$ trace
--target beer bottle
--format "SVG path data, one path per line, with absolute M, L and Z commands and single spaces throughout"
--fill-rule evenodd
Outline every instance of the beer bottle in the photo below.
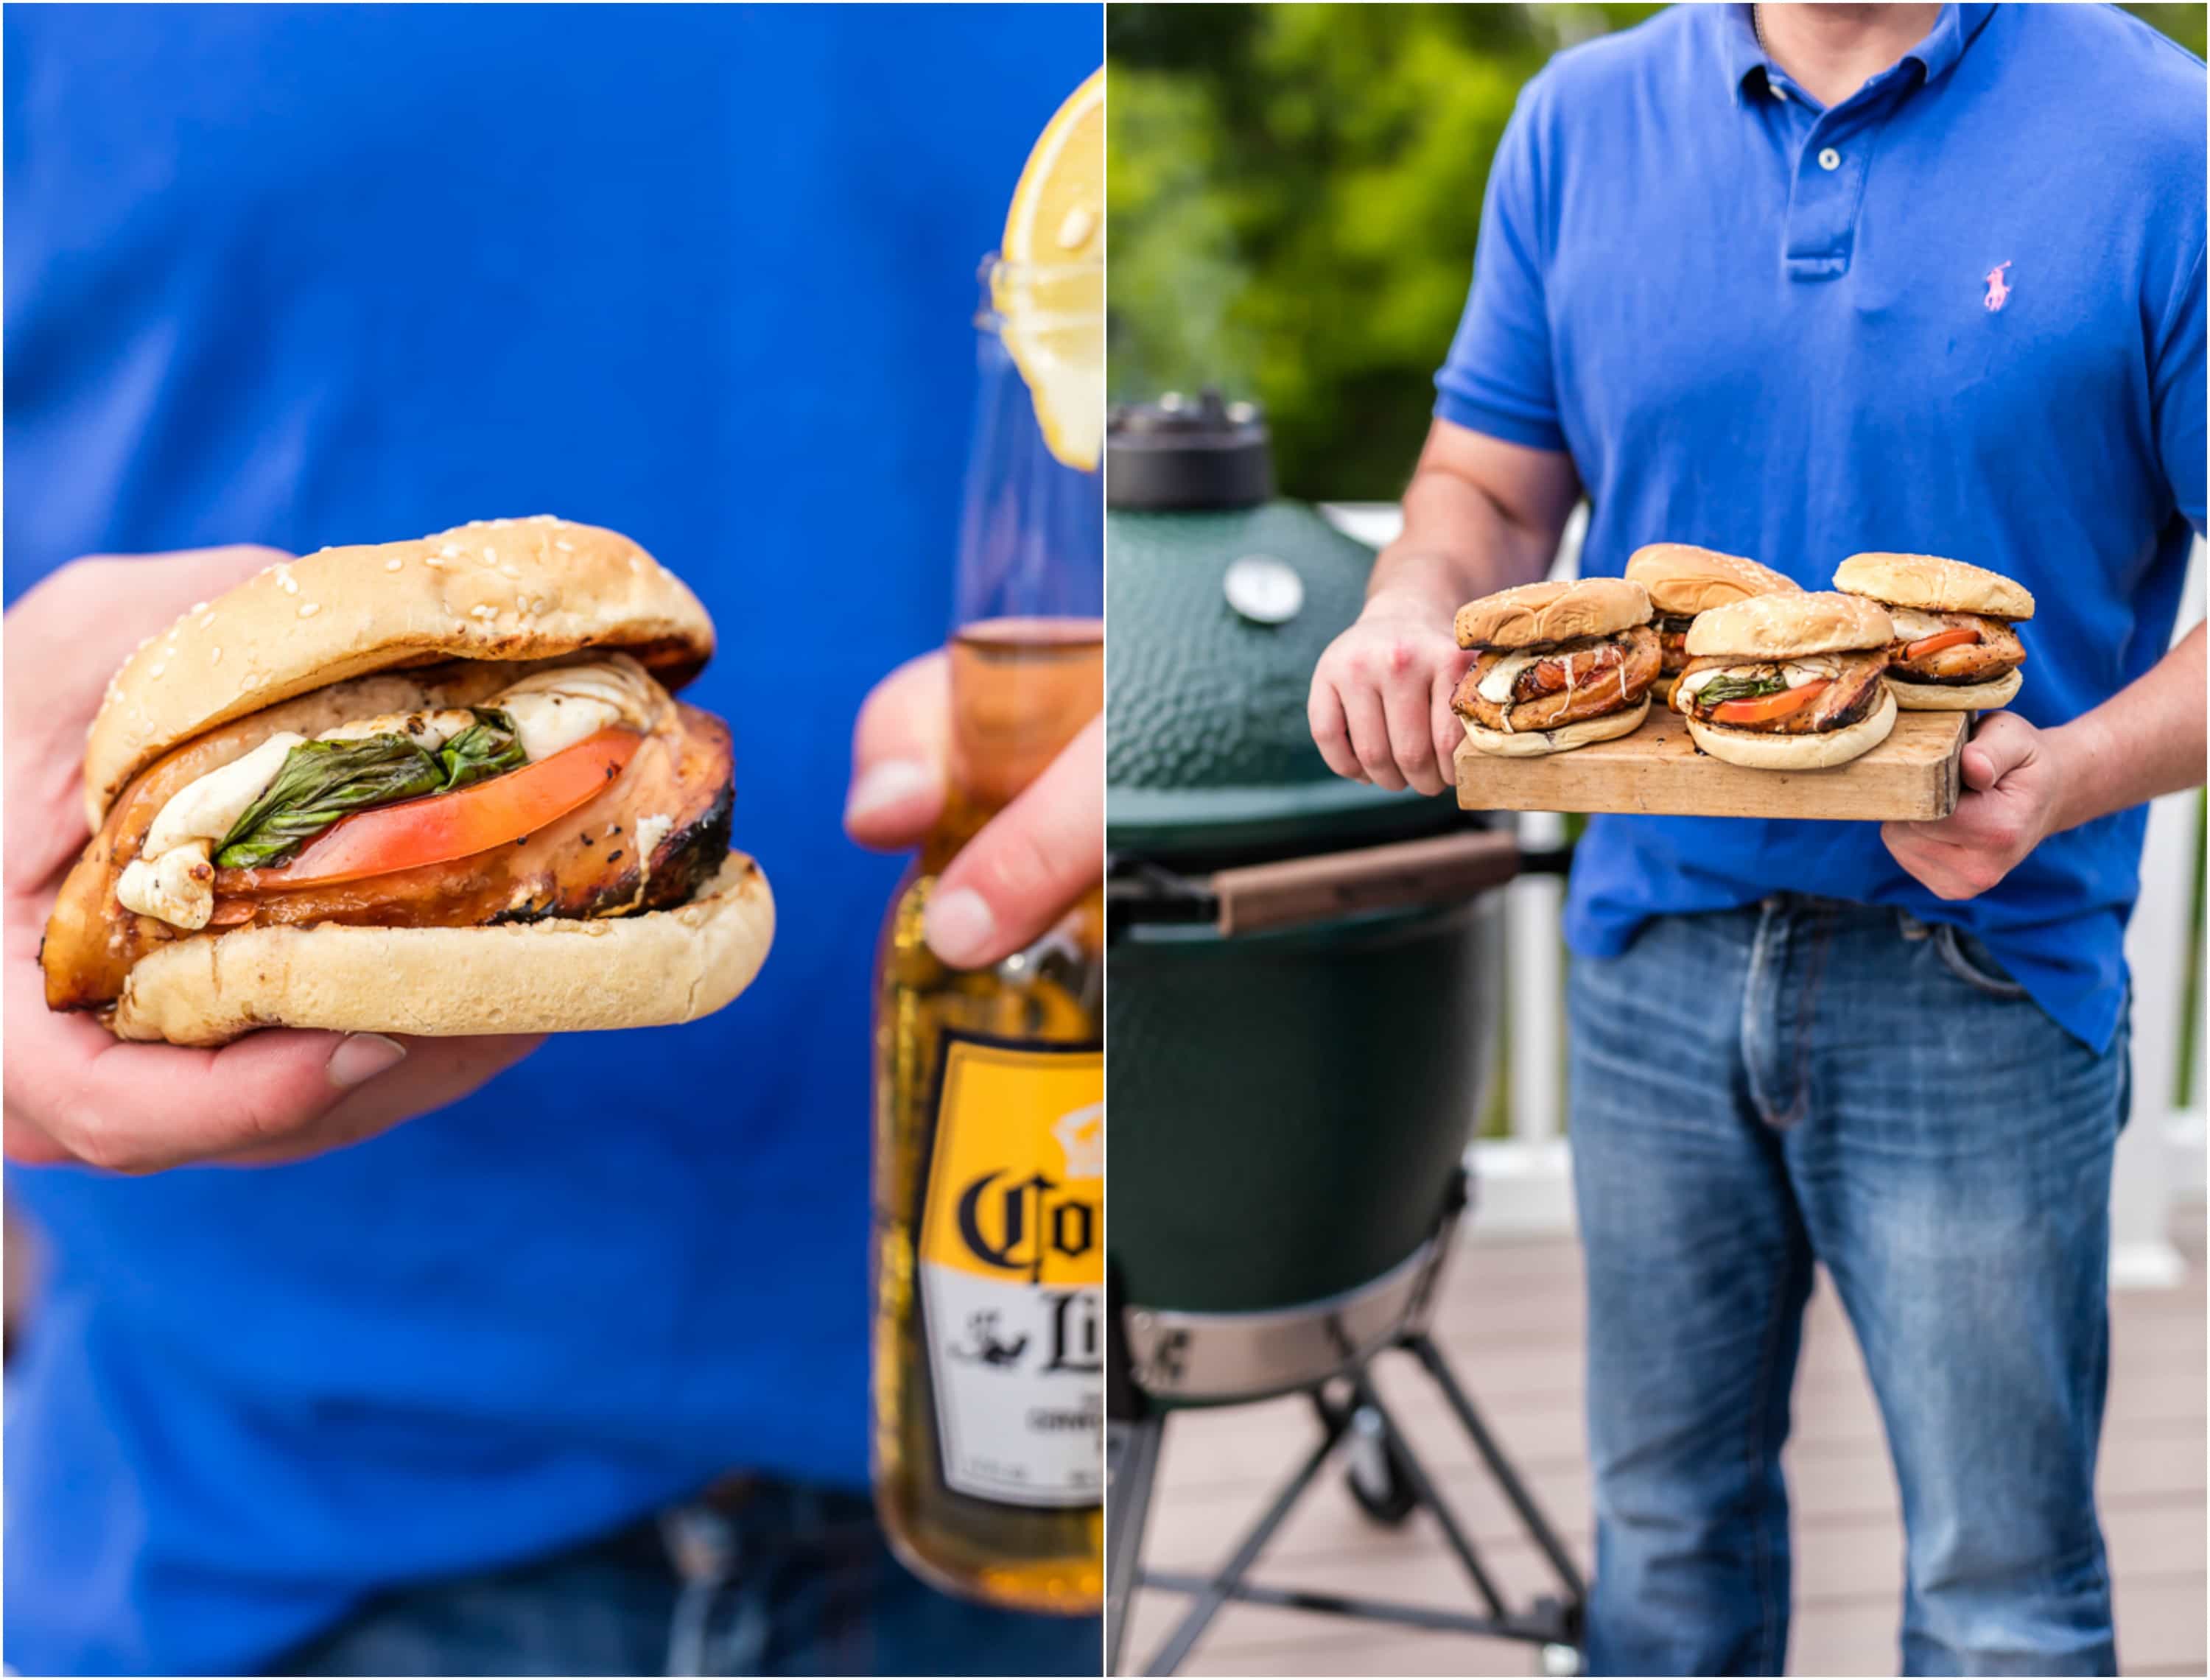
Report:
M 888 913 L 879 963 L 875 1056 L 873 1445 L 877 1506 L 891 1542 L 907 1566 L 943 1589 L 1021 1610 L 1095 1614 L 1102 1597 L 1103 1171 L 1102 894 L 1095 888 L 1033 944 L 985 970 L 957 971 L 939 963 L 923 940 L 923 917 L 939 875 L 963 845 L 1019 794 L 1102 709 L 1102 505 L 1096 453 L 1102 426 L 1102 232 L 1054 206 L 1036 244 L 985 267 L 986 303 L 977 319 L 980 380 L 949 651 L 951 720 L 946 807 Z

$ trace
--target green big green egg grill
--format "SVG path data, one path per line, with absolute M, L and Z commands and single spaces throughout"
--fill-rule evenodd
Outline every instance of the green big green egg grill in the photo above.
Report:
M 1274 497 L 1268 433 L 1256 408 L 1206 394 L 1114 409 L 1107 444 L 1108 979 L 1109 1067 L 1108 1671 L 1119 1674 L 1126 1600 L 1134 1586 L 1191 1593 L 1197 1602 L 1141 1672 L 1173 1673 L 1222 1604 L 1232 1599 L 1525 1639 L 1570 1657 L 1579 1624 L 1579 1576 L 1426 1334 L 1428 1302 L 1467 1195 L 1463 1160 L 1495 1064 L 1503 984 L 1501 887 L 1525 866 L 1513 829 L 1443 798 L 1388 792 L 1335 777 L 1310 739 L 1306 701 L 1315 662 L 1361 609 L 1374 555 L 1307 506 Z M 1144 1571 L 1138 1559 L 1161 1435 L 1177 1409 L 1247 1402 L 1307 1392 L 1320 1421 L 1320 1442 L 1221 1573 L 1211 1578 Z M 1269 1537 L 1338 1448 L 1350 1459 L 1350 1489 L 1371 1517 L 1393 1525 L 1422 1506 L 1434 1511 L 1487 1612 L 1472 1616 L 1259 1586 L 1244 1578 Z M 1512 1611 L 1365 1376 L 1368 1361 L 1397 1347 L 1426 1367 L 1564 1583 L 1565 1596 Z

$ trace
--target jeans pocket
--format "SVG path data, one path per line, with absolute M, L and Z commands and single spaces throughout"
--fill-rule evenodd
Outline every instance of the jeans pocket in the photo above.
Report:
M 2026 997 L 2027 990 L 1999 965 L 1980 939 L 1950 924 L 1944 924 L 1935 926 L 1931 941 L 1943 964 L 1957 977 L 1979 992 L 1997 999 L 2014 1000 Z

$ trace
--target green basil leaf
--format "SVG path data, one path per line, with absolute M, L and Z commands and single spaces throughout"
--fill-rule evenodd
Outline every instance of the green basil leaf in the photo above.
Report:
M 527 761 L 510 715 L 497 708 L 473 708 L 477 722 L 449 741 L 438 756 L 444 774 L 444 791 L 457 789 L 522 767 Z
M 292 749 L 267 790 L 240 815 L 215 852 L 214 861 L 221 868 L 269 867 L 287 860 L 305 843 L 351 812 L 440 790 L 447 780 L 444 767 L 417 743 L 401 734 L 384 734 L 352 741 L 309 741 Z
M 1784 679 L 1778 676 L 1748 677 L 1721 675 L 1705 685 L 1692 696 L 1693 703 L 1699 708 L 1708 709 L 1730 701 L 1758 697 L 1778 692 L 1785 686 Z

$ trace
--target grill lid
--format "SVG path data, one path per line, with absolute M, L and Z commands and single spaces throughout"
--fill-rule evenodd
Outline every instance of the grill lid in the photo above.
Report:
M 1363 845 L 1444 831 L 1462 823 L 1451 799 L 1386 792 L 1335 777 L 1312 744 L 1306 714 L 1311 674 L 1323 650 L 1359 612 L 1374 555 L 1305 505 L 1279 499 L 1173 512 L 1140 501 L 1159 485 L 1227 483 L 1223 455 L 1249 454 L 1253 434 L 1264 464 L 1265 431 L 1255 414 L 1209 394 L 1193 426 L 1139 430 L 1143 443 L 1130 445 L 1131 428 L 1156 418 L 1156 408 L 1118 410 L 1108 434 L 1108 834 L 1114 852 L 1209 866 Z M 1132 447 L 1149 462 L 1128 503 L 1121 464 Z M 1174 439 L 1193 437 L 1203 464 L 1164 465 L 1174 453 Z M 1247 460 L 1232 470 L 1246 485 L 1258 479 Z M 1223 446 L 1223 425 L 1237 442 Z

